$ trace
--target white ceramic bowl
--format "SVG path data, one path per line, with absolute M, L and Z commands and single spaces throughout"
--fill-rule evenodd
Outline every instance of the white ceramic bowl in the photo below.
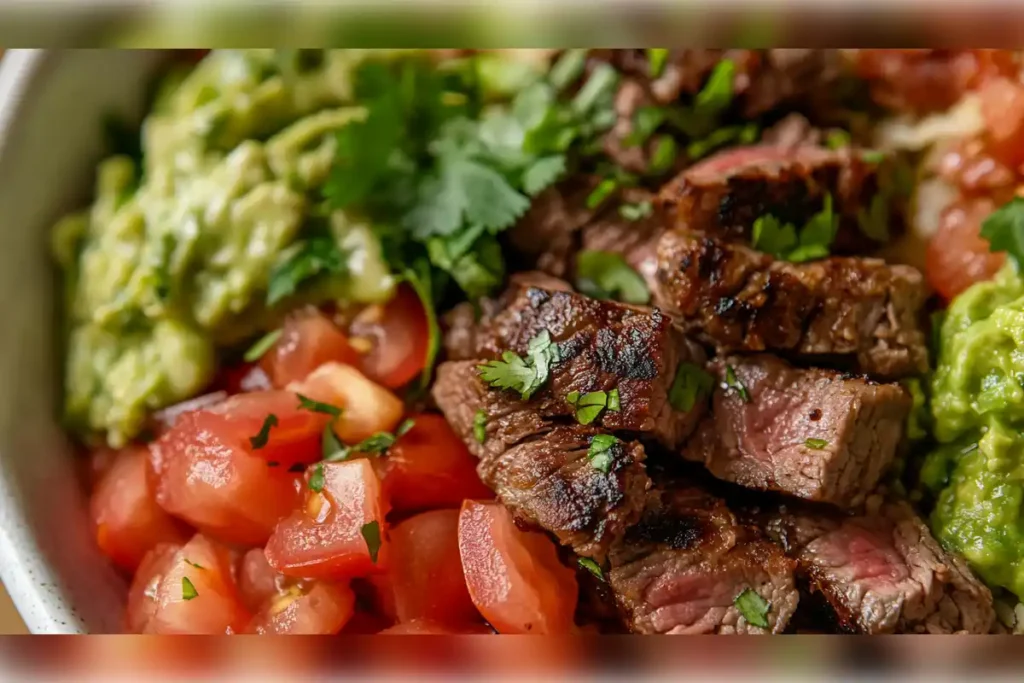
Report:
M 56 275 L 48 254 L 50 227 L 63 212 L 88 203 L 95 166 L 103 151 L 102 118 L 112 111 L 138 121 L 147 79 L 160 55 L 152 52 L 106 51 L 12 51 L 0 59 L 0 577 L 32 633 L 119 632 L 126 586 L 97 551 L 88 522 L 87 505 L 69 444 L 58 423 L 58 403 L 60 376 Z

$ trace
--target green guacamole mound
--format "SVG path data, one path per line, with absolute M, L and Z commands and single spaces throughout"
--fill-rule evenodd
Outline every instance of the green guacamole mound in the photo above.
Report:
M 149 412 L 193 396 L 209 384 L 215 372 L 218 348 L 234 346 L 279 323 L 284 312 L 300 303 L 337 299 L 375 303 L 389 298 L 395 284 L 370 225 L 339 212 L 323 216 L 320 197 L 335 154 L 337 130 L 366 114 L 353 103 L 352 68 L 370 55 L 386 59 L 389 51 L 247 51 L 214 51 L 192 70 L 167 77 L 141 130 L 142 159 L 114 155 L 99 164 L 94 203 L 86 210 L 62 219 L 53 232 L 53 252 L 64 274 L 67 353 L 65 380 L 66 422 L 84 436 L 104 436 L 111 446 L 122 446 L 139 433 Z M 266 305 L 269 279 L 313 234 L 333 237 L 347 265 L 342 273 L 327 273 L 272 306 Z
M 937 503 L 931 517 L 932 529 L 943 544 L 962 554 L 988 583 L 1004 587 L 1024 599 L 1024 431 L 1024 282 L 1011 264 L 992 281 L 975 285 L 952 302 L 941 330 L 941 348 L 932 387 L 932 407 L 935 435 L 941 446 L 926 459 L 922 473 L 923 482 L 937 494 Z

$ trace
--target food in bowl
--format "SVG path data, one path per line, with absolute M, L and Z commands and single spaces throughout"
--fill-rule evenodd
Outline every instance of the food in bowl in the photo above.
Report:
M 141 129 L 112 125 L 112 154 L 99 164 L 94 203 L 54 227 L 54 254 L 65 278 L 65 423 L 89 452 L 92 519 L 99 548 L 132 580 L 124 630 L 142 633 L 784 633 L 795 629 L 942 633 L 1016 630 L 1021 581 L 1020 383 L 1020 207 L 1020 56 L 1003 51 L 681 50 L 538 51 L 250 50 L 168 57 Z

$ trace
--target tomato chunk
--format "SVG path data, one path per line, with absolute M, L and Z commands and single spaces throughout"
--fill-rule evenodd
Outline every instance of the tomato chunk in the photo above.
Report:
M 394 510 L 407 511 L 460 506 L 465 499 L 489 499 L 493 494 L 480 480 L 476 471 L 477 461 L 441 415 L 420 414 L 413 416 L 414 426 L 391 447 L 386 458 L 379 460 L 378 470 L 382 475 L 385 492 Z
M 354 365 L 360 363 L 360 354 L 351 347 L 345 334 L 325 316 L 314 308 L 291 314 L 284 323 L 281 335 L 271 350 L 260 359 L 260 365 L 266 372 L 274 386 L 282 388 L 293 382 L 301 381 L 322 364 L 332 362 Z
M 152 592 L 152 616 L 144 630 L 148 633 L 161 634 L 204 634 L 209 635 L 241 632 L 252 618 L 242 603 L 233 578 L 232 566 L 233 558 L 228 548 L 201 535 L 196 535 L 170 558 Z
M 480 635 L 484 634 L 493 635 L 493 631 L 484 624 L 466 624 L 458 626 L 453 626 L 427 620 L 416 620 L 409 622 L 401 623 L 386 629 L 379 631 L 379 635 Z
M 278 524 L 266 546 L 266 555 L 271 568 L 292 577 L 333 580 L 362 576 L 387 569 L 388 544 L 385 517 L 387 511 L 382 495 L 380 482 L 369 460 L 363 458 L 351 461 L 316 465 L 308 475 L 320 477 L 316 472 L 322 468 L 323 489 L 315 492 L 307 487 L 305 503 Z
M 284 588 L 284 576 L 272 568 L 267 561 L 263 548 L 253 548 L 246 552 L 242 559 L 239 569 L 238 578 L 239 591 L 243 601 L 250 610 L 255 612 L 272 597 L 280 593 Z
M 346 443 L 354 444 L 378 432 L 393 430 L 401 420 L 404 409 L 402 402 L 393 393 L 370 380 L 353 367 L 336 363 L 328 363 L 320 367 L 302 382 L 290 384 L 289 389 L 312 399 L 340 407 L 343 413 L 334 423 L 334 429 L 339 438 Z
M 272 635 L 330 635 L 338 633 L 354 614 L 355 597 L 348 585 L 321 581 L 294 583 L 279 594 L 271 597 L 254 618 L 247 629 L 249 633 Z
M 1024 87 L 1015 79 L 998 77 L 988 80 L 979 92 L 983 117 L 985 121 L 985 135 L 988 143 L 987 148 L 994 157 L 1014 168 L 1024 162 Z
M 994 276 L 1005 263 L 1006 254 L 991 252 L 989 242 L 980 236 L 981 225 L 984 220 L 996 207 L 992 199 L 980 198 L 955 204 L 947 208 L 941 216 L 938 230 L 928 244 L 926 255 L 926 276 L 929 283 L 943 298 L 949 301 L 976 282 L 987 280 Z
M 183 543 L 187 538 L 181 526 L 156 503 L 148 474 L 147 451 L 143 448 L 133 447 L 120 451 L 92 494 L 90 509 L 99 548 L 119 567 L 131 571 L 136 569 L 148 551 L 160 543 Z
M 402 285 L 391 300 L 383 306 L 370 306 L 351 323 L 349 331 L 352 337 L 370 345 L 370 350 L 361 356 L 360 367 L 367 376 L 386 387 L 395 388 L 403 386 L 419 375 L 425 367 L 430 338 L 427 315 L 417 294 L 410 285 Z
M 391 549 L 389 577 L 394 596 L 395 610 L 398 620 L 403 622 L 424 619 L 449 624 L 463 624 L 479 621 L 479 615 L 469 595 L 462 569 L 458 543 L 459 511 L 453 509 L 425 512 L 407 519 L 393 528 L 390 535 Z
M 293 510 L 299 499 L 298 475 L 288 472 L 289 463 L 315 460 L 320 457 L 320 438 L 328 416 L 299 409 L 297 398 L 292 393 L 276 391 L 238 395 L 211 409 L 186 414 L 180 417 L 171 430 L 150 446 L 150 459 L 157 479 L 156 498 L 162 508 L 207 533 L 226 541 L 249 545 L 261 545 L 267 540 L 275 524 Z M 273 413 L 278 423 L 268 431 L 266 444 L 260 448 L 252 440 L 260 434 L 265 419 Z
M 560 634 L 569 633 L 573 628 L 573 618 L 578 597 L 578 588 L 574 572 L 559 561 L 555 544 L 544 534 L 519 530 L 506 508 L 498 503 L 466 501 L 461 508 L 459 522 L 459 546 L 462 564 L 470 595 L 480 613 L 501 633 Z
M 145 633 L 156 612 L 157 606 L 157 589 L 164 576 L 171 568 L 178 552 L 181 548 L 181 544 L 160 544 L 148 552 L 138 567 L 129 590 L 125 619 L 125 632 L 137 634 Z

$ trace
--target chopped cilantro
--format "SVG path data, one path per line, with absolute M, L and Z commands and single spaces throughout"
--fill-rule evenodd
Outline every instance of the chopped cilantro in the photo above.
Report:
M 635 221 L 652 216 L 653 210 L 651 202 L 646 200 L 635 204 L 624 204 L 619 207 L 619 214 L 628 220 Z
M 366 544 L 369 554 L 372 563 L 376 564 L 381 543 L 380 527 L 378 521 L 374 520 L 365 524 L 361 527 L 360 532 Z
M 558 346 L 553 343 L 547 330 L 543 330 L 529 342 L 526 361 L 512 351 L 504 351 L 501 361 L 491 361 L 478 367 L 481 378 L 493 387 L 518 391 L 524 400 L 528 400 L 536 390 L 547 381 L 551 364 L 558 362 L 559 358 Z
M 847 131 L 840 129 L 833 129 L 828 131 L 826 138 L 826 146 L 831 149 L 835 150 L 851 146 L 851 136 Z
M 877 164 L 885 160 L 886 154 L 879 150 L 862 150 L 860 154 L 863 161 L 867 163 Z
M 828 441 L 823 439 L 813 438 L 807 438 L 804 443 L 807 447 L 816 450 L 822 450 L 828 446 Z
M 299 408 L 312 412 L 326 414 L 336 418 L 340 417 L 342 413 L 342 409 L 336 406 L 311 399 L 301 394 L 296 394 L 299 400 Z
M 253 449 L 257 450 L 266 446 L 268 441 L 271 428 L 278 425 L 278 419 L 275 414 L 270 414 L 265 419 L 258 434 L 249 438 L 250 443 Z
M 637 109 L 632 118 L 632 130 L 623 140 L 623 144 L 628 147 L 642 145 L 646 142 L 666 119 L 665 109 L 657 106 L 642 106 Z
M 754 221 L 751 238 L 753 247 L 777 258 L 797 262 L 801 262 L 827 257 L 838 228 L 838 217 L 834 215 L 831 195 L 826 194 L 823 201 L 823 208 L 813 216 L 798 233 L 792 224 L 782 222 L 773 215 L 763 215 Z
M 427 318 L 428 330 L 428 342 L 424 368 L 420 376 L 419 391 L 425 391 L 431 381 L 435 360 L 441 344 L 441 334 L 434 303 L 432 282 L 429 262 L 425 259 L 418 259 L 412 267 L 404 269 L 403 278 L 413 288 L 420 300 Z
M 759 132 L 757 124 L 752 123 L 741 126 L 729 126 L 717 128 L 705 137 L 693 141 L 687 147 L 687 155 L 692 162 L 704 157 L 713 152 L 734 142 L 749 143 L 755 141 Z
M 566 171 L 566 157 L 562 155 L 553 155 L 540 158 L 524 170 L 522 178 L 522 185 L 525 192 L 530 196 L 535 196 L 551 185 L 558 181 Z
M 595 108 L 599 106 L 602 100 L 613 97 L 619 78 L 618 74 L 613 67 L 605 63 L 599 63 L 592 71 L 588 78 L 575 96 L 572 102 L 572 107 L 578 112 L 584 113 L 593 112 Z
M 308 488 L 313 491 L 318 493 L 322 491 L 325 485 L 325 477 L 323 467 L 323 463 L 316 463 L 310 476 L 308 482 Z
M 744 403 L 750 402 L 750 398 L 748 390 L 741 380 L 737 376 L 734 367 L 730 365 L 726 369 L 724 388 L 735 390 Z
M 772 215 L 768 214 L 759 217 L 755 220 L 752 229 L 752 246 L 756 249 L 774 256 L 780 256 L 788 253 L 797 245 L 796 228 L 791 224 L 784 224 Z
M 591 250 L 584 250 L 578 253 L 576 285 L 580 292 L 597 299 L 613 299 L 632 304 L 647 304 L 650 299 L 650 293 L 640 275 L 628 265 L 620 253 Z
M 862 233 L 877 242 L 887 242 L 890 236 L 888 223 L 889 213 L 889 205 L 888 198 L 884 193 L 880 192 L 872 198 L 867 209 L 860 208 L 857 215 L 858 225 Z
M 695 98 L 695 105 L 697 110 L 716 115 L 729 107 L 733 99 L 733 81 L 736 69 L 733 61 L 729 59 L 723 59 L 716 64 L 704 86 Z
M 573 391 L 567 394 L 565 401 L 574 406 L 578 401 L 581 394 L 577 391 Z
M 474 416 L 473 428 L 475 437 L 478 443 L 483 444 L 486 440 L 486 434 L 487 414 L 485 410 L 479 409 Z
M 350 449 L 339 440 L 334 430 L 333 422 L 325 426 L 321 441 L 321 447 L 322 459 L 329 462 L 333 462 L 346 460 L 350 454 Z
M 669 391 L 669 402 L 677 411 L 689 412 L 699 400 L 708 394 L 714 385 L 714 377 L 693 363 L 681 363 L 677 368 L 676 373 Z
M 620 396 L 618 388 L 613 388 L 608 393 L 607 409 L 611 411 L 618 411 L 621 409 Z
M 266 354 L 276 344 L 282 333 L 282 329 L 277 329 L 266 334 L 251 346 L 245 353 L 243 357 L 246 362 L 256 362 Z
M 749 588 L 746 588 L 735 597 L 734 604 L 738 610 L 748 623 L 761 628 L 769 628 L 769 623 L 767 617 L 770 610 L 770 603 L 764 599 L 761 595 Z
M 188 601 L 198 597 L 198 593 L 194 585 L 188 577 L 182 577 L 182 600 Z
M 608 394 L 602 390 L 595 392 L 589 392 L 580 396 L 575 403 L 576 414 L 576 418 L 579 423 L 585 425 L 591 424 L 607 406 L 608 398 Z
M 615 453 L 616 447 L 620 442 L 616 437 L 606 434 L 598 434 L 592 437 L 588 452 L 588 459 L 592 467 L 603 473 L 607 474 L 610 470 Z
M 590 558 L 584 557 L 580 557 L 578 560 L 578 565 L 582 568 L 586 570 L 599 580 L 604 581 L 603 571 L 596 561 Z
M 602 204 L 615 192 L 618 187 L 618 183 L 615 179 L 607 178 L 600 182 L 597 186 L 588 196 L 586 200 L 586 204 L 587 208 L 593 210 L 597 208 Z
M 982 223 L 981 236 L 988 240 L 992 251 L 1005 251 L 1019 268 L 1024 264 L 1024 197 L 1015 197 L 988 216 Z
M 556 90 L 563 90 L 580 78 L 584 71 L 586 64 L 588 49 L 567 49 L 552 66 L 548 74 L 548 80 Z
M 184 562 L 189 565 L 197 569 L 205 569 L 202 565 L 193 562 L 187 558 L 184 558 Z
M 658 137 L 654 144 L 648 171 L 652 175 L 659 175 L 671 169 L 675 163 L 678 152 L 678 148 L 675 139 L 667 135 L 663 135 Z
M 347 271 L 345 257 L 332 237 L 318 236 L 298 243 L 296 247 L 284 261 L 274 266 L 270 272 L 266 304 L 270 306 L 295 293 L 300 285 L 323 274 L 342 275 Z
M 648 48 L 646 51 L 649 69 L 649 73 L 652 78 L 656 78 L 660 76 L 667 62 L 669 54 L 669 50 L 665 48 Z

